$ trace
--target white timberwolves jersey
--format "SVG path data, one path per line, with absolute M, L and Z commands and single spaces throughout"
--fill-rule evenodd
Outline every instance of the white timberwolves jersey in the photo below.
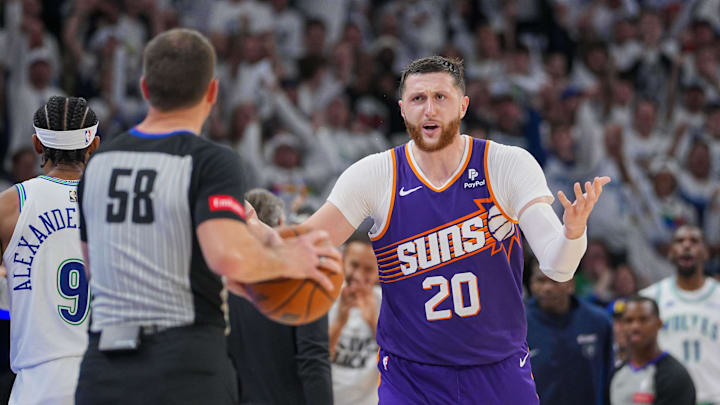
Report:
M 659 335 L 659 344 L 662 350 L 666 350 L 683 363 L 692 377 L 696 390 L 698 403 L 720 403 L 720 385 L 717 380 L 720 375 L 720 293 L 719 282 L 707 277 L 702 288 L 696 291 L 690 292 L 679 290 L 674 277 L 669 277 L 641 291 L 640 294 L 654 299 L 658 302 L 663 327 Z
M 76 189 L 78 182 L 41 176 L 17 185 L 20 211 L 18 221 L 3 257 L 7 268 L 8 288 L 10 295 L 11 341 L 10 359 L 13 372 L 59 358 L 83 355 L 87 345 L 87 333 L 89 305 L 89 289 L 84 270 L 79 231 L 79 217 Z

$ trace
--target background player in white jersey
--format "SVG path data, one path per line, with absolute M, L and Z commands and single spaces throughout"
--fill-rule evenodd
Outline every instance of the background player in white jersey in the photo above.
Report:
M 640 294 L 655 299 L 659 306 L 663 327 L 659 335 L 659 346 L 670 353 L 685 365 L 693 379 L 696 387 L 698 404 L 720 404 L 720 323 L 720 289 L 717 281 L 704 275 L 704 263 L 709 256 L 702 232 L 699 228 L 692 226 L 682 226 L 674 234 L 669 253 L 669 258 L 675 266 L 676 274 L 646 288 Z
M 35 150 L 42 155 L 43 175 L 16 185 L 0 194 L 0 239 L 7 272 L 11 319 L 11 367 L 17 375 L 10 398 L 10 404 L 73 404 L 80 363 L 87 344 L 87 331 L 90 295 L 83 262 L 79 236 L 79 215 L 77 205 L 77 185 L 90 155 L 98 146 L 100 140 L 96 136 L 98 120 L 84 99 L 54 96 L 35 113 L 33 142 Z

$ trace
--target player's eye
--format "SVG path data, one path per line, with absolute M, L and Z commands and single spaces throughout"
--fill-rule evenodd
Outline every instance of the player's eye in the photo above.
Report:
M 439 100 L 444 100 L 446 98 L 445 95 L 439 94 L 435 97 Z

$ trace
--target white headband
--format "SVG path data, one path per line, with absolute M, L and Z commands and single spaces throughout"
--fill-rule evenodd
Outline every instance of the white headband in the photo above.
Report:
M 64 150 L 77 150 L 87 148 L 95 137 L 99 122 L 91 127 L 81 129 L 61 131 L 57 131 L 34 127 L 36 134 L 43 145 L 49 148 Z

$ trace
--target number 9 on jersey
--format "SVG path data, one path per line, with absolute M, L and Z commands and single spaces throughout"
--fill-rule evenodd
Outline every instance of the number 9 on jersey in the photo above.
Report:
M 57 290 L 61 297 L 70 302 L 70 305 L 58 305 L 58 312 L 61 318 L 66 322 L 73 325 L 78 325 L 84 322 L 89 311 L 89 303 L 90 297 L 88 281 L 85 273 L 83 261 L 79 259 L 67 259 L 60 264 L 57 274 Z

